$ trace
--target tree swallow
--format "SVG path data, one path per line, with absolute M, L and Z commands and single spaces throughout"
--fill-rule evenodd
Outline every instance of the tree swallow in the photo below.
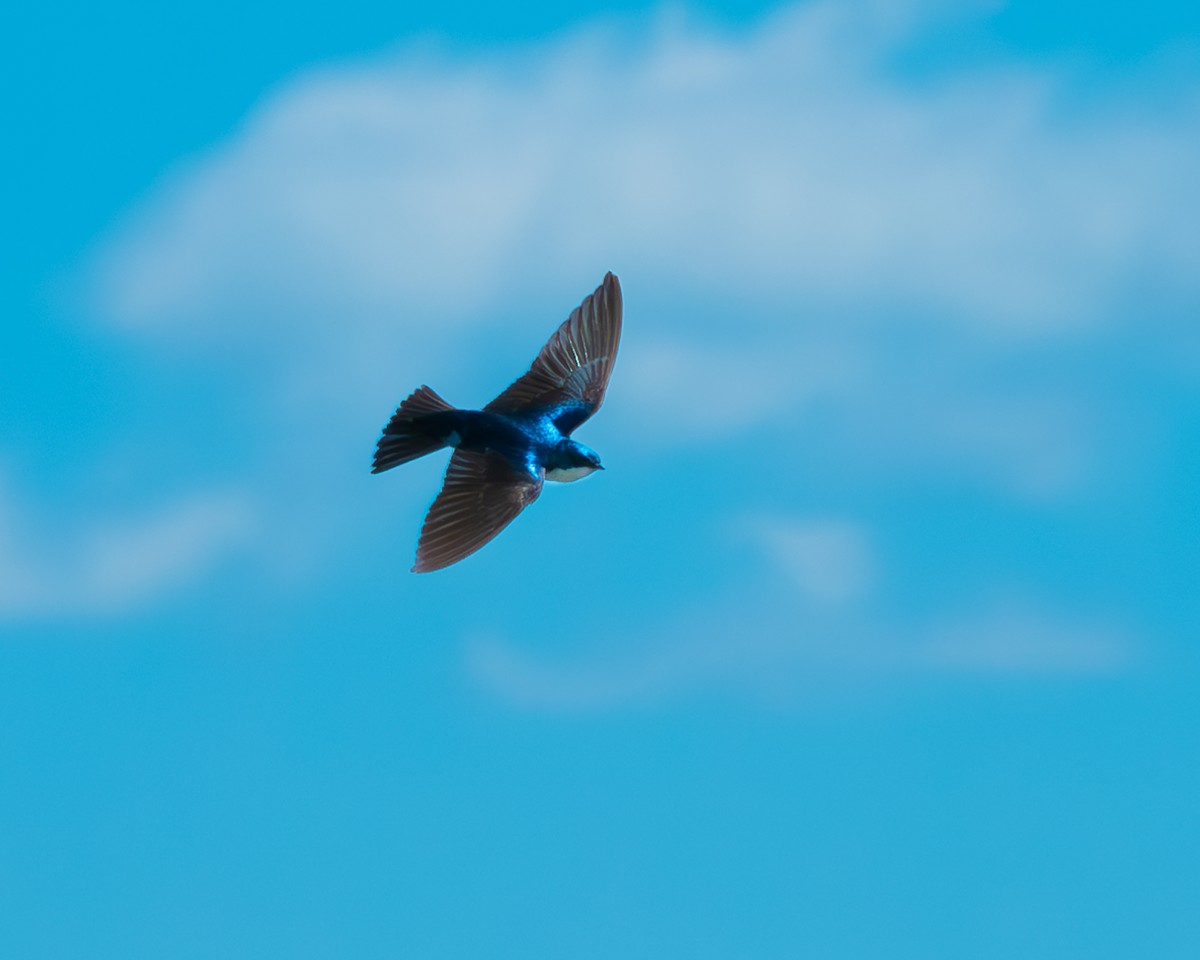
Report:
M 615 361 L 622 326 L 622 299 L 618 279 L 610 272 L 546 343 L 527 372 L 481 410 L 457 410 L 427 386 L 421 386 L 400 404 L 377 443 L 372 472 L 376 474 L 448 446 L 454 448 L 441 491 L 426 515 L 412 572 L 427 572 L 447 567 L 485 546 L 540 494 L 544 480 L 571 482 L 602 468 L 598 454 L 569 436 L 600 407 Z

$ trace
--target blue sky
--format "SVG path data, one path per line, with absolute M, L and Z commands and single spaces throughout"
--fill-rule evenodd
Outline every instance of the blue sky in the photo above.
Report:
M 1078 3 L 851 2 L 410 9 L 401 5 L 148 7 L 51 4 L 21 12 L 3 39 L 6 111 L 18 148 L 7 152 L 0 392 L 0 955 L 19 957 L 1190 957 L 1200 936 L 1199 455 L 1200 16 L 1192 5 L 1151 2 L 1121 14 Z M 578 432 L 609 468 L 587 482 L 553 489 L 486 550 L 442 574 L 409 575 L 420 520 L 440 481 L 442 456 L 371 477 L 372 444 L 395 403 L 423 381 L 464 406 L 481 406 L 524 369 L 548 334 L 611 268 L 625 286 L 626 335 L 604 411 Z

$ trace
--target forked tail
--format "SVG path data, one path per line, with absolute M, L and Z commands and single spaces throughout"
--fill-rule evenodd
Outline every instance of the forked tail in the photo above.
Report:
M 430 435 L 421 429 L 421 419 L 429 414 L 451 411 L 455 409 L 428 386 L 421 386 L 402 402 L 385 428 L 376 448 L 372 473 L 378 473 L 429 454 L 446 445 L 441 438 Z

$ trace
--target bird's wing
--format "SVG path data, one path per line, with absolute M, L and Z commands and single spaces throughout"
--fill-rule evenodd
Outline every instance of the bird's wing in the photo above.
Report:
M 421 533 L 413 572 L 428 572 L 451 565 L 479 549 L 492 539 L 541 493 L 542 475 L 531 475 L 500 456 L 459 449 L 452 455 L 441 491 L 428 512 Z
M 622 325 L 622 298 L 618 279 L 610 271 L 605 277 L 600 287 L 583 301 L 547 342 L 527 372 L 484 408 L 490 412 L 510 414 L 534 410 L 551 410 L 554 422 L 562 432 L 569 433 L 592 415 L 601 405 L 615 361 Z

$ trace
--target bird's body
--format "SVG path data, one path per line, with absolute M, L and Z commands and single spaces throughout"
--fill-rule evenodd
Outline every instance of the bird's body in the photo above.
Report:
M 592 452 L 562 432 L 554 423 L 554 410 L 507 415 L 480 410 L 453 409 L 429 414 L 410 422 L 413 430 L 445 446 L 500 457 L 517 467 L 525 469 L 534 480 L 543 472 L 546 480 L 563 482 L 581 478 L 599 467 L 598 457 L 591 463 Z
M 602 468 L 598 454 L 569 436 L 600 406 L 615 359 L 621 329 L 622 307 L 619 283 L 610 272 L 596 292 L 583 301 L 540 352 L 529 371 L 482 410 L 457 410 L 425 385 L 401 403 L 377 444 L 373 472 L 380 472 L 448 446 L 455 448 L 442 490 L 425 519 L 413 571 L 424 572 L 449 566 L 486 544 L 539 495 L 544 480 L 569 483 Z

